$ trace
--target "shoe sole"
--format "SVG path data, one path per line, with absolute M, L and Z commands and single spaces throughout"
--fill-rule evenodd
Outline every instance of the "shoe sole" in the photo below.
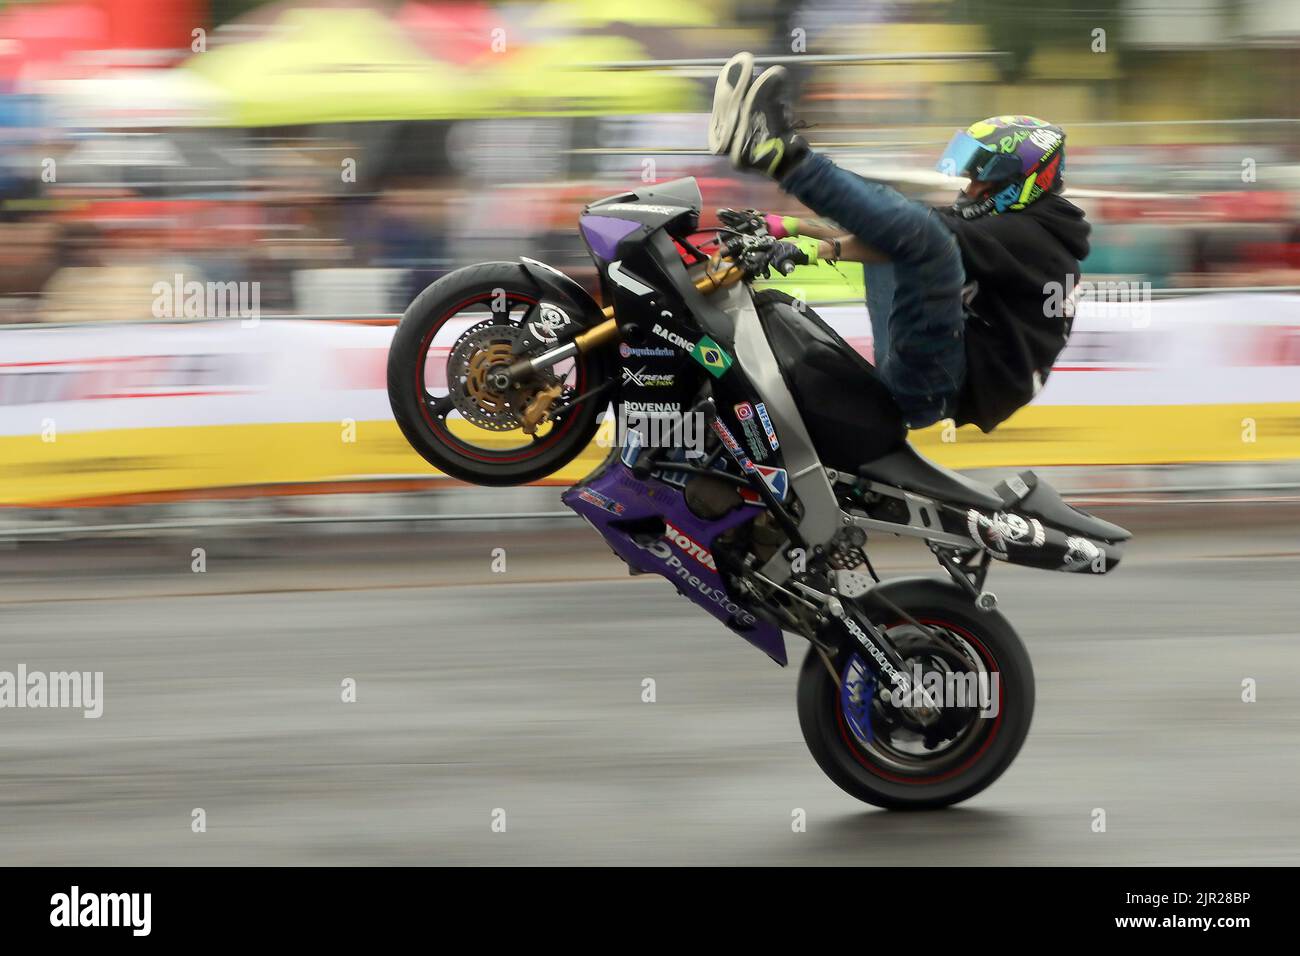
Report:
M 730 58 L 720 74 L 716 84 L 708 137 L 709 151 L 715 155 L 728 154 L 736 131 L 740 108 L 754 73 L 754 57 L 751 53 L 741 52 Z
M 739 112 L 739 122 L 733 138 L 730 150 L 730 159 L 735 168 L 743 168 L 748 165 L 742 158 L 743 145 L 749 134 L 754 103 L 760 90 L 768 83 L 782 81 L 788 72 L 783 66 L 777 65 L 765 70 L 750 86 L 745 96 L 744 103 Z

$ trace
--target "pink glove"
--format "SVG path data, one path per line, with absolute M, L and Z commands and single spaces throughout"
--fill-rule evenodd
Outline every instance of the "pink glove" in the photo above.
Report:
M 793 217 L 784 217 L 768 213 L 763 217 L 770 235 L 777 240 L 787 238 L 793 234 L 787 226 L 793 226 L 796 221 Z

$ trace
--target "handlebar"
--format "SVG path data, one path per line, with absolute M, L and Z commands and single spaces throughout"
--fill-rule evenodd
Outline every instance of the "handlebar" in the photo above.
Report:
M 773 268 L 782 275 L 790 275 L 798 265 L 807 264 L 807 258 L 802 251 L 788 242 L 784 242 L 765 234 L 760 236 L 740 235 L 727 237 L 722 244 L 729 257 L 742 272 L 744 280 L 768 276 Z
M 723 209 L 718 211 L 718 218 L 725 228 L 719 232 L 720 245 L 741 270 L 744 280 L 768 276 L 773 268 L 784 277 L 790 275 L 797 266 L 807 262 L 806 256 L 789 243 L 778 240 L 769 233 L 765 219 L 756 209 L 741 210 Z

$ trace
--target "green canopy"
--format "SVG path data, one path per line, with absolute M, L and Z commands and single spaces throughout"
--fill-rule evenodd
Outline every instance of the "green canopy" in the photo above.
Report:
M 530 115 L 602 115 L 624 113 L 682 112 L 694 108 L 695 88 L 688 79 L 662 72 L 635 70 L 600 70 L 594 64 L 644 59 L 644 52 L 636 42 L 621 36 L 573 36 L 546 41 L 491 60 L 484 76 L 504 113 L 526 113 Z
M 465 75 L 430 59 L 383 16 L 369 9 L 291 9 L 278 22 L 264 39 L 225 46 L 193 56 L 185 65 L 227 94 L 226 122 L 240 126 L 297 125 L 362 121 L 447 118 L 484 113 L 488 107 Z
M 225 96 L 225 111 L 212 120 L 213 124 L 251 127 L 398 120 L 461 119 L 524 115 L 580 115 L 679 111 L 691 108 L 694 89 L 688 80 L 658 72 L 592 70 L 581 65 L 641 58 L 643 52 L 635 42 L 616 36 L 578 36 L 488 53 L 470 67 L 456 67 L 432 59 L 380 13 L 367 9 L 288 9 L 264 39 L 228 45 L 191 57 L 183 69 L 193 70 Z
M 707 4 L 668 3 L 652 3 L 645 0 L 554 0 L 540 8 L 528 21 L 533 26 L 603 27 L 620 23 L 639 26 L 679 26 L 700 27 L 717 26 L 717 17 Z

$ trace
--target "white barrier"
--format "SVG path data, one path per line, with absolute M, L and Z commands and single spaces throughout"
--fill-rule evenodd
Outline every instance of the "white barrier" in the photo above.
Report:
M 390 327 L 321 322 L 232 320 L 207 323 L 59 327 L 0 331 L 0 504 L 42 504 L 199 491 L 226 486 L 345 482 L 353 479 L 434 474 L 405 444 L 392 420 L 384 387 Z M 914 434 L 916 445 L 951 467 L 1274 460 L 1300 458 L 1300 295 L 1223 295 L 1156 301 L 1139 310 L 1082 302 L 1070 344 L 1037 400 L 990 435 L 938 426 Z M 857 349 L 871 353 L 866 309 L 836 308 L 822 313 Z M 555 478 L 566 481 L 589 468 L 604 449 L 593 449 Z

